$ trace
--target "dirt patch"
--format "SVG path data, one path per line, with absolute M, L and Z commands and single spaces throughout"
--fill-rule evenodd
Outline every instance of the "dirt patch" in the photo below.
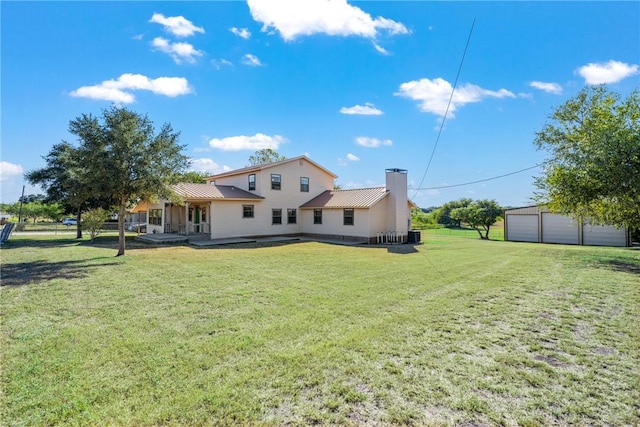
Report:
M 610 347 L 606 347 L 600 346 L 602 347 L 597 347 L 593 348 L 592 353 L 597 355 L 608 356 L 615 355 L 619 352 L 615 349 Z
M 490 426 L 490 424 L 486 422 L 478 420 L 467 420 L 459 423 L 458 426 L 463 427 L 486 427 Z
M 534 360 L 541 361 L 546 363 L 554 367 L 565 368 L 569 367 L 569 364 L 560 360 L 553 356 L 536 355 L 535 357 L 534 355 Z
M 584 322 L 579 322 L 573 329 L 573 334 L 577 341 L 582 342 L 586 342 L 591 335 L 592 327 Z

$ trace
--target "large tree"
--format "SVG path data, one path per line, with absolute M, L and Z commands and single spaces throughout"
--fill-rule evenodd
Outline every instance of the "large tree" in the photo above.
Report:
M 495 223 L 502 213 L 502 208 L 493 200 L 484 200 L 476 200 L 467 206 L 454 209 L 451 212 L 451 217 L 456 220 L 465 223 L 476 230 L 479 234 L 481 239 L 488 239 L 489 237 L 490 227 Z
M 454 209 L 467 207 L 472 203 L 472 199 L 468 198 L 463 198 L 456 201 L 451 201 L 444 204 L 439 208 L 436 217 L 437 223 L 444 225 L 448 227 L 460 227 L 460 220 L 451 216 L 451 213 Z
M 148 117 L 120 107 L 112 107 L 103 111 L 102 122 L 92 115 L 83 115 L 70 122 L 70 132 L 79 137 L 83 157 L 91 166 L 90 186 L 99 194 L 114 200 L 118 208 L 118 219 L 119 241 L 117 257 L 125 254 L 125 231 L 124 224 L 127 205 L 143 199 L 153 200 L 171 196 L 169 186 L 188 167 L 188 158 L 182 154 L 183 146 L 179 145 L 179 133 L 174 132 L 170 124 L 164 124 L 156 134 L 152 123 Z
M 535 143 L 538 148 L 548 151 L 550 156 L 545 162 L 543 175 L 536 180 L 536 185 L 541 191 L 537 196 L 538 201 L 546 203 L 551 210 L 598 223 L 606 223 L 623 227 L 640 229 L 640 92 L 636 90 L 623 100 L 619 94 L 610 91 L 604 86 L 588 86 L 555 110 L 547 124 L 536 134 Z
M 264 148 L 266 149 L 257 150 L 254 154 L 249 157 L 249 161 L 251 166 L 266 164 L 280 161 L 287 160 L 285 156 L 281 155 L 276 151 L 270 148 Z
M 53 146 L 49 153 L 43 157 L 46 163 L 45 167 L 36 170 L 30 171 L 25 174 L 26 179 L 33 185 L 40 185 L 46 192 L 46 201 L 52 203 L 60 203 L 66 211 L 71 211 L 77 216 L 77 238 L 82 238 L 81 220 L 82 210 L 97 205 L 109 204 L 100 199 L 92 187 L 88 184 L 89 178 L 88 173 L 92 165 L 83 158 L 83 152 L 78 148 L 65 141 Z

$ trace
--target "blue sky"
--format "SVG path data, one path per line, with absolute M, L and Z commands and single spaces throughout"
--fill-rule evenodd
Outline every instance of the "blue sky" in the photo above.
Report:
M 86 112 L 97 115 L 114 103 L 148 115 L 157 127 L 168 121 L 178 132 L 195 169 L 214 173 L 246 166 L 250 155 L 258 149 L 271 147 L 289 158 L 304 154 L 340 176 L 337 181 L 344 189 L 384 185 L 384 168 L 408 169 L 411 199 L 424 208 L 464 197 L 494 199 L 504 206 L 530 205 L 536 169 L 477 184 L 435 189 L 489 178 L 532 167 L 546 158 L 532 142 L 552 111 L 586 85 L 603 83 L 624 96 L 640 85 L 640 2 L 356 2 L 316 0 L 217 2 L 1 2 L 1 202 L 15 202 L 21 194 L 24 172 L 45 166 L 42 158 L 56 142 L 75 140 L 67 131 L 69 121 Z M 474 18 L 475 23 L 454 96 L 436 147 L 436 141 Z M 26 194 L 41 192 L 27 185 Z

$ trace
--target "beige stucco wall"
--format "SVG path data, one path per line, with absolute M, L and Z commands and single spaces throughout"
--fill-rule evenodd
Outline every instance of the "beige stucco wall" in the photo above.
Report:
M 256 190 L 250 192 L 268 199 L 273 199 L 281 204 L 284 201 L 297 202 L 296 206 L 300 205 L 326 190 L 331 190 L 333 187 L 333 177 L 304 159 L 297 160 L 278 165 L 254 172 L 215 179 L 216 185 L 231 185 L 242 189 L 248 191 L 248 177 L 251 173 L 255 173 L 256 177 Z M 281 174 L 281 190 L 271 190 L 271 174 Z M 300 177 L 309 177 L 309 192 L 300 192 Z
M 344 209 L 323 209 L 322 224 L 314 224 L 314 209 L 306 209 L 302 210 L 303 225 L 302 229 L 302 233 L 314 235 L 319 234 L 334 236 L 359 237 L 366 238 L 375 237 L 377 232 L 385 231 L 384 224 L 385 220 L 384 213 L 386 208 L 383 200 L 370 209 L 354 209 L 354 225 L 344 225 Z
M 235 236 L 249 236 L 295 234 L 301 233 L 303 220 L 299 206 L 325 191 L 333 188 L 333 177 L 304 159 L 299 160 L 256 171 L 256 191 L 251 192 L 266 199 L 242 202 L 238 201 L 214 201 L 211 219 L 211 238 L 223 238 Z M 248 173 L 240 175 L 228 177 L 216 180 L 216 185 L 233 185 L 248 191 Z M 242 204 L 254 204 L 254 218 L 242 218 Z M 271 174 L 281 174 L 281 190 L 271 190 Z M 282 209 L 282 224 L 272 224 L 272 209 Z M 297 219 L 296 224 L 287 224 L 287 209 L 297 209 Z M 309 177 L 309 192 L 300 192 L 300 177 Z
M 302 227 L 301 211 L 296 207 L 291 207 L 297 210 L 296 224 L 288 224 L 287 207 L 275 207 L 282 210 L 282 224 L 272 224 L 272 206 L 263 200 L 254 202 L 226 201 L 218 201 L 213 203 L 213 207 L 212 214 L 210 218 L 211 228 L 211 239 L 245 236 L 269 236 L 274 235 L 297 234 L 301 233 Z M 254 218 L 243 218 L 243 205 L 254 205 Z

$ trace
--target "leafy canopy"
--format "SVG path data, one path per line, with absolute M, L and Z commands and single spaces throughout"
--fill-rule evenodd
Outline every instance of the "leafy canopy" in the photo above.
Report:
M 264 148 L 266 149 L 257 150 L 254 154 L 249 157 L 250 166 L 253 166 L 265 164 L 286 160 L 285 156 L 281 155 L 276 151 L 270 148 Z
M 476 230 L 479 234 L 481 239 L 488 239 L 491 225 L 493 225 L 501 215 L 503 210 L 494 200 L 489 200 L 485 199 L 475 201 L 464 207 L 456 208 L 451 211 L 451 217 L 456 220 L 465 223 Z
M 551 116 L 551 120 L 536 134 L 535 143 L 538 148 L 548 151 L 550 157 L 545 161 L 544 175 L 537 178 L 535 184 L 540 191 L 536 196 L 538 202 L 546 203 L 551 210 L 593 222 L 640 229 L 640 92 L 636 90 L 626 99 L 602 86 L 591 86 L 584 89 L 557 109 Z
M 61 143 L 54 145 L 48 154 L 43 157 L 46 163 L 45 167 L 27 172 L 24 177 L 33 185 L 40 185 L 46 193 L 45 202 L 59 203 L 65 211 L 75 212 L 77 219 L 77 237 L 82 238 L 82 230 L 80 226 L 82 210 L 102 206 L 106 207 L 113 204 L 113 200 L 103 198 L 101 194 L 89 184 L 91 180 L 90 174 L 92 163 L 84 159 L 85 153 L 81 148 L 76 147 L 65 141 Z
M 183 146 L 178 144 L 179 136 L 169 124 L 164 124 L 157 133 L 148 117 L 120 107 L 112 107 L 103 111 L 101 119 L 90 114 L 84 114 L 69 122 L 69 132 L 78 138 L 78 147 L 65 142 L 55 145 L 45 159 L 47 167 L 27 173 L 27 179 L 33 184 L 38 183 L 44 187 L 50 200 L 57 200 L 78 211 L 78 236 L 81 237 L 80 217 L 82 210 L 113 206 L 118 206 L 119 247 L 117 256 L 125 254 L 124 220 L 128 205 L 143 199 L 153 200 L 163 197 L 168 198 L 172 196 L 169 185 L 177 181 L 188 165 L 188 158 L 181 153 Z
M 102 196 L 115 200 L 118 207 L 119 246 L 117 256 L 125 254 L 125 242 L 124 222 L 127 205 L 143 199 L 152 200 L 172 197 L 169 186 L 188 167 L 188 158 L 182 154 L 183 146 L 179 145 L 179 133 L 174 132 L 170 124 L 164 124 L 156 135 L 152 121 L 147 117 L 124 108 L 113 107 L 103 112 L 102 123 L 91 115 L 84 115 L 70 122 L 70 131 L 79 137 L 84 161 L 92 165 L 89 186 Z
M 444 225 L 448 227 L 460 227 L 460 220 L 451 216 L 451 212 L 455 209 L 469 206 L 472 202 L 472 199 L 468 198 L 463 198 L 457 201 L 451 201 L 444 204 L 437 210 L 436 217 L 437 223 Z
M 88 231 L 90 236 L 91 241 L 93 242 L 103 227 L 105 223 L 109 217 L 109 213 L 102 208 L 95 208 L 97 209 L 92 209 L 86 212 L 84 216 L 84 220 L 81 226 Z

